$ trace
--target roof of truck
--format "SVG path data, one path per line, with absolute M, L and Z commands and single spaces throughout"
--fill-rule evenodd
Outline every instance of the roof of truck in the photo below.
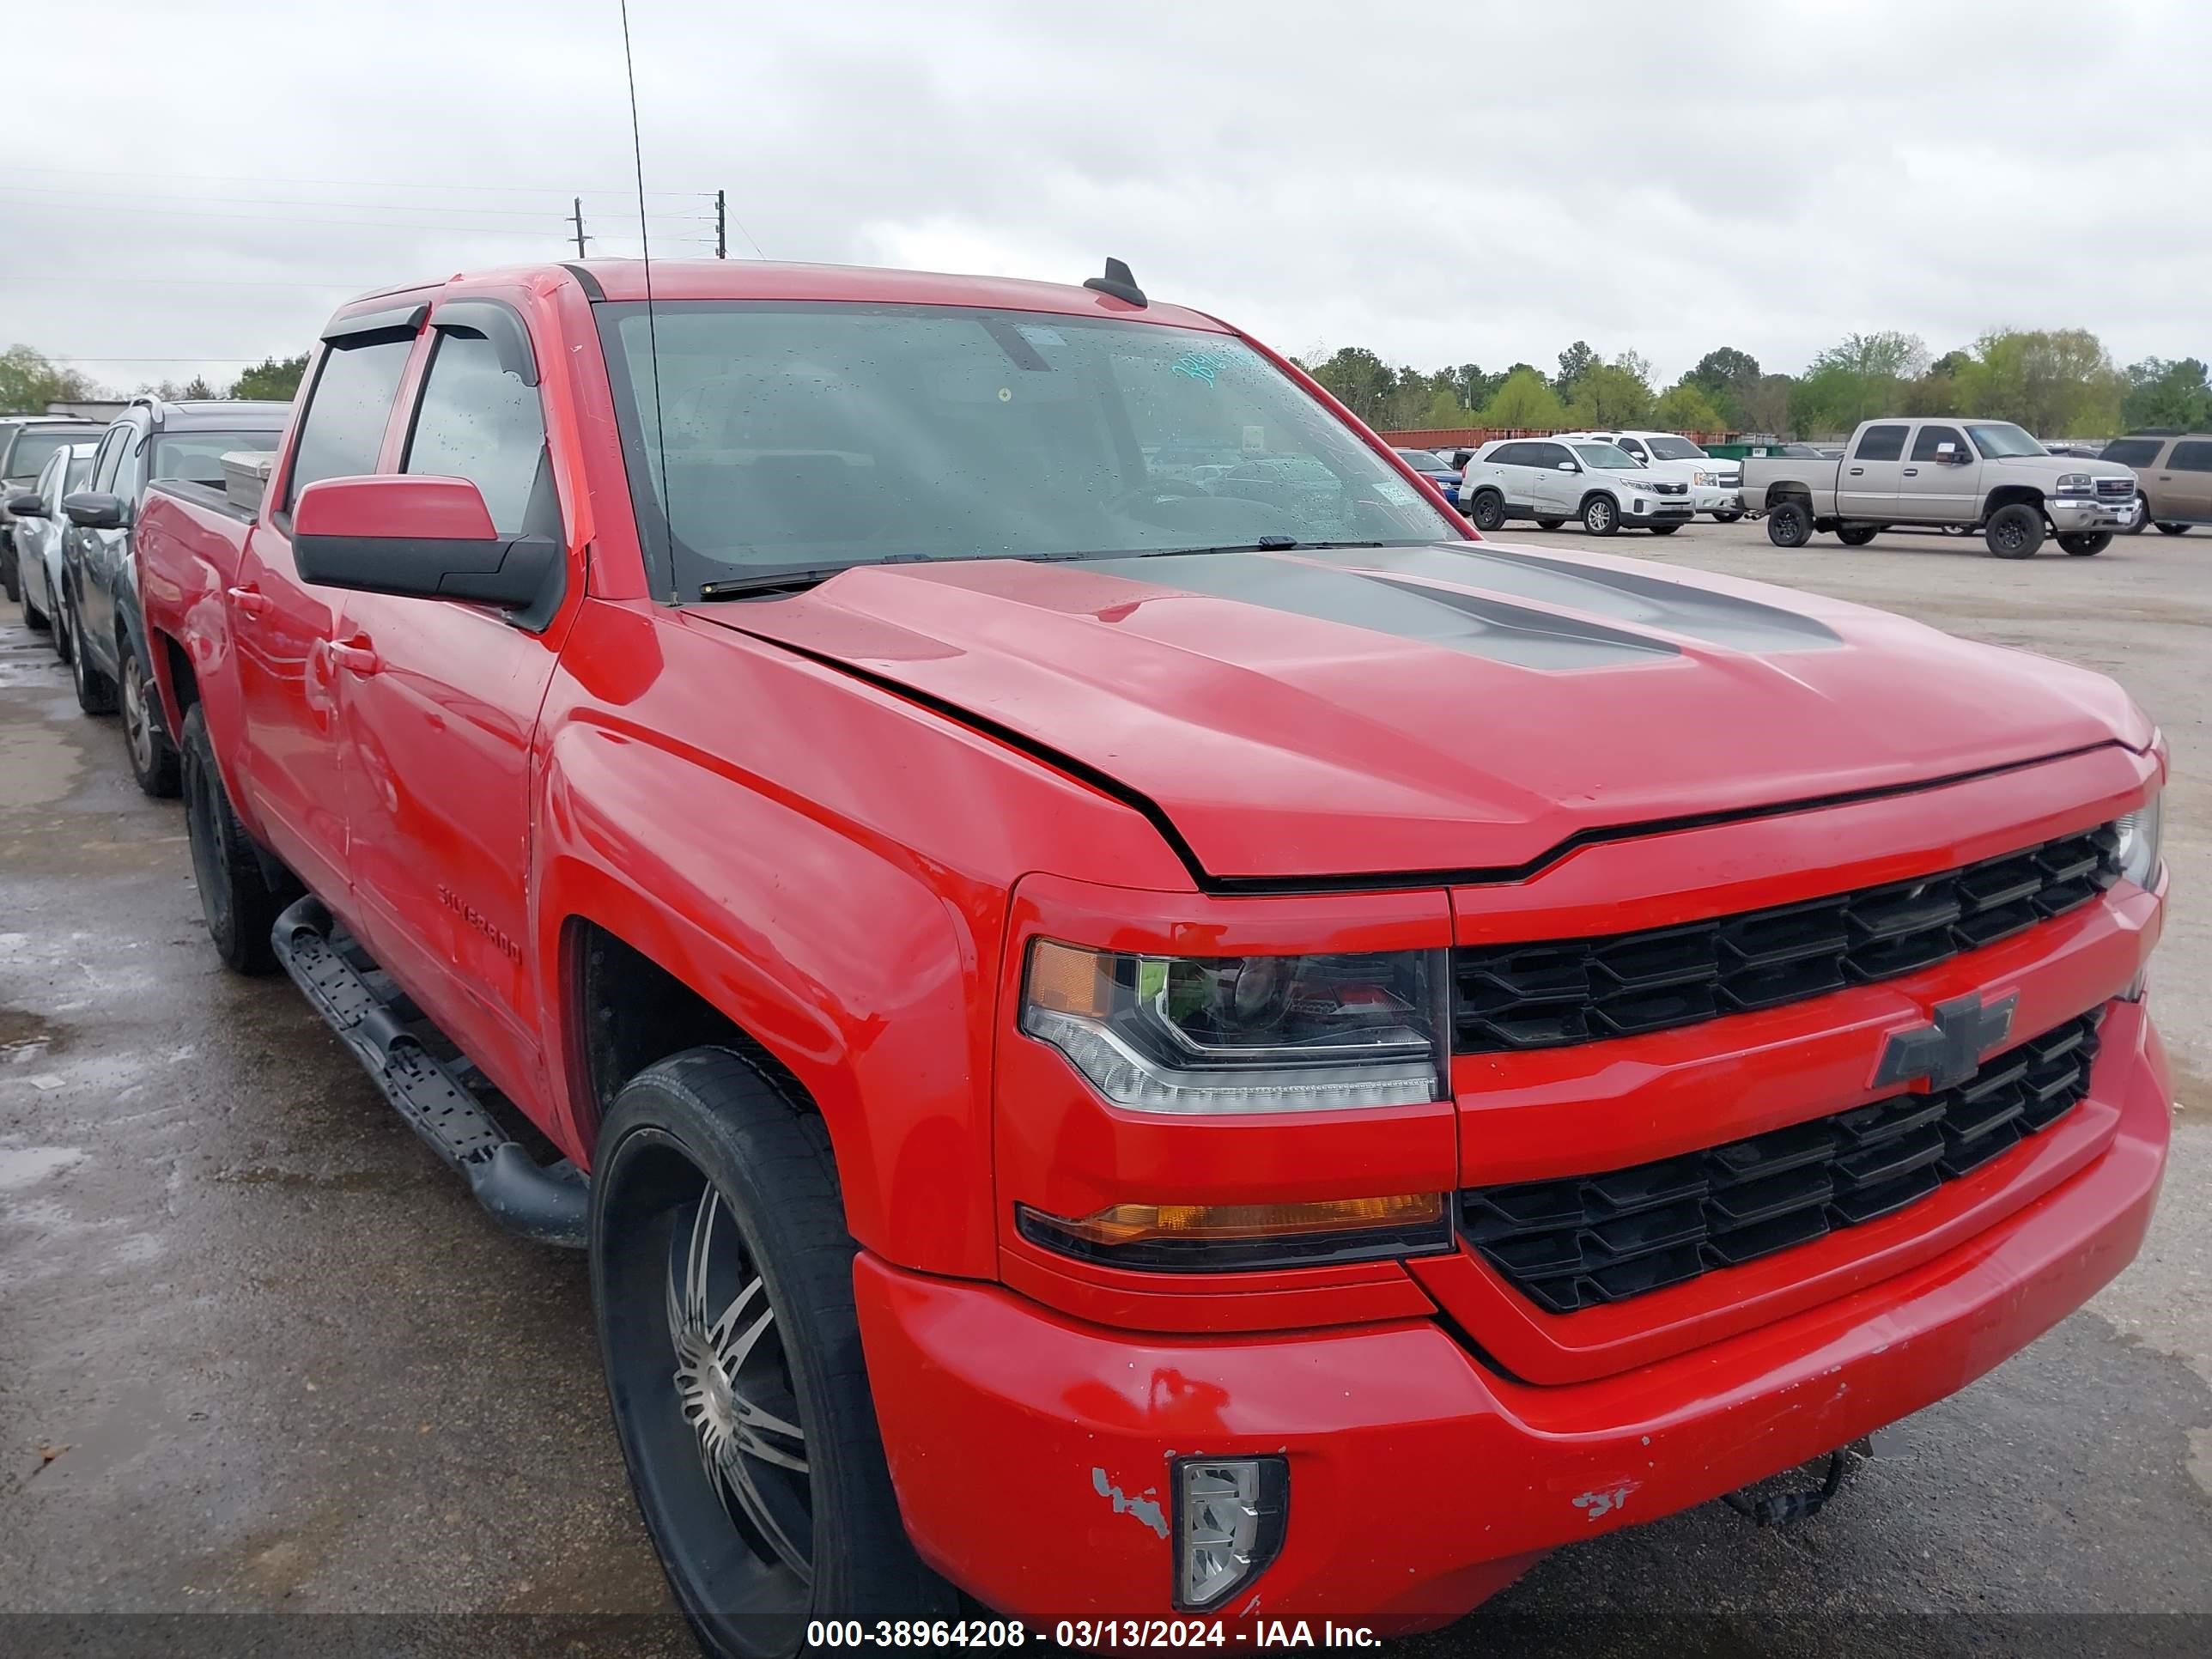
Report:
M 656 301 L 744 300 L 963 306 L 1126 319 L 1218 332 L 1227 325 L 1202 313 L 1153 301 L 1144 307 L 1075 283 L 1063 284 L 1004 277 L 914 271 L 863 266 L 712 259 L 653 261 L 650 296 Z M 458 273 L 448 282 L 456 285 L 505 280 L 526 281 L 563 272 L 580 283 L 593 300 L 639 302 L 647 298 L 644 262 L 633 259 L 592 259 L 560 264 Z M 371 300 L 416 296 L 428 299 L 447 282 L 392 288 L 356 297 L 347 307 Z

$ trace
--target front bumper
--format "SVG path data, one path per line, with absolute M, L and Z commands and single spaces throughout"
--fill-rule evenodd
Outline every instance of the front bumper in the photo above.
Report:
M 1623 501 L 1620 519 L 1622 526 L 1634 527 L 1661 524 L 1683 524 L 1693 521 L 1697 511 L 1689 497 L 1641 498 L 1644 504 L 1644 510 L 1637 510 L 1636 503 L 1638 499 L 1632 496 Z
M 1058 1619 L 1170 1616 L 1170 1459 L 1179 1455 L 1286 1454 L 1290 1463 L 1289 1524 L 1280 1557 L 1222 1611 L 1231 1621 L 1305 1617 L 1414 1631 L 1458 1618 L 1558 1546 L 1693 1505 L 1823 1454 L 1950 1395 L 2042 1334 L 2117 1274 L 2141 1245 L 2163 1170 L 2170 1129 L 2169 1077 L 2142 1004 L 2119 1004 L 2110 1014 L 2091 1096 L 2114 1114 L 2112 1144 L 2075 1176 L 1953 1250 L 1837 1300 L 1632 1371 L 1577 1384 L 1535 1387 L 1489 1370 L 1436 1322 L 1410 1318 L 1314 1334 L 1200 1339 L 1120 1332 L 1064 1318 L 1000 1287 L 910 1274 L 864 1252 L 854 1267 L 859 1310 L 878 1412 L 904 1520 L 922 1556 L 940 1572 L 996 1610 L 1048 1626 Z
M 1740 487 L 1692 486 L 1692 497 L 1696 512 L 1717 515 L 1741 514 L 1744 509 Z
M 2107 530 L 2124 531 L 2136 525 L 2142 507 L 2137 498 L 2117 502 L 2088 498 L 2052 497 L 2046 499 L 2045 509 L 2055 529 L 2061 533 L 2079 533 Z

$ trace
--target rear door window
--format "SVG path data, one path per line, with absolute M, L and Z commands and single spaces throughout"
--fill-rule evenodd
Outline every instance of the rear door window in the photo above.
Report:
M 2203 472 L 2212 471 L 2212 441 L 2194 440 L 2176 442 L 2167 465 L 2171 470 Z
M 1893 461 L 1901 458 L 1908 428 L 1900 424 L 1875 426 L 1869 428 L 1862 436 L 1853 459 L 1861 461 Z
M 307 484 L 326 478 L 374 473 L 386 428 L 413 343 L 411 337 L 381 339 L 345 349 L 327 350 L 301 424 L 284 500 L 288 510 Z

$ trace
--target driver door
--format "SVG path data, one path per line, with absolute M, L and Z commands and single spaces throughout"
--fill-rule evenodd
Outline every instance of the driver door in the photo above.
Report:
M 1972 523 L 1978 513 L 1980 465 L 1961 429 L 1948 423 L 1930 422 L 1919 426 L 1900 471 L 1897 514 L 1905 520 L 1950 523 Z

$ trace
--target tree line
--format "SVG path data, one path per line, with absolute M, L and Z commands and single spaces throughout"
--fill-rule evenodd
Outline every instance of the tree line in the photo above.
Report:
M 1767 373 L 1750 353 L 1725 345 L 1709 352 L 1674 384 L 1658 388 L 1647 360 L 1631 350 L 1608 359 L 1579 339 L 1559 354 L 1554 374 L 1522 362 L 1492 374 L 1470 362 L 1425 373 L 1410 366 L 1393 367 L 1371 349 L 1355 346 L 1314 355 L 1303 366 L 1364 420 L 1382 430 L 1462 428 L 1549 430 L 1640 427 L 1698 433 L 1749 432 L 1798 437 L 1832 437 L 1882 414 L 2007 419 L 2045 437 L 2104 437 L 2145 425 L 2212 430 L 2212 387 L 2204 361 L 2148 357 L 2121 369 L 2089 331 L 1993 329 L 1966 347 L 1933 357 L 1919 336 L 1894 331 L 1855 334 L 1817 355 L 1802 374 Z
M 290 400 L 295 395 L 308 360 L 305 354 L 284 359 L 268 358 L 220 387 L 198 375 L 185 382 L 166 381 L 140 385 L 132 394 L 120 394 L 97 384 L 81 371 L 52 359 L 28 345 L 16 344 L 0 355 L 0 413 L 40 413 L 51 402 L 87 402 L 109 400 L 123 395 L 152 394 L 167 399 L 222 398 Z

